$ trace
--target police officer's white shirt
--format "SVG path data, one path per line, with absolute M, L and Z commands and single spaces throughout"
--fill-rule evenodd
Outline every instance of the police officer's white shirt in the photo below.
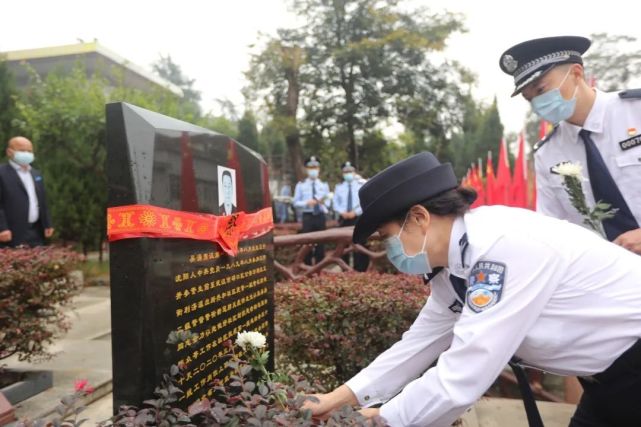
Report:
M 297 183 L 295 188 L 294 201 L 294 207 L 302 209 L 303 212 L 313 212 L 313 206 L 308 206 L 307 202 L 313 199 L 313 193 L 315 195 L 316 200 L 320 201 L 321 210 L 325 213 L 327 213 L 331 200 L 328 196 L 329 192 L 329 185 L 319 179 L 312 180 L 311 178 L 306 178 L 305 180 Z
M 16 171 L 27 193 L 29 202 L 28 217 L 28 222 L 33 223 L 37 222 L 39 218 L 39 206 L 33 177 L 31 173 L 31 167 L 24 168 L 12 160 L 8 161 Z
M 624 150 L 619 143 L 637 135 L 641 136 L 641 99 L 621 99 L 617 93 L 607 93 L 596 90 L 596 99 L 582 129 L 590 131 L 593 140 L 628 206 L 639 224 L 641 224 L 641 144 Z M 583 218 L 573 206 L 562 184 L 562 176 L 551 173 L 551 168 L 563 162 L 580 163 L 583 167 L 583 189 L 589 207 L 594 207 L 594 198 L 589 180 L 585 148 L 579 132 L 582 128 L 565 122 L 561 122 L 556 131 L 550 138 L 535 154 L 535 162 L 537 185 L 537 210 L 548 215 L 567 220 L 583 226 Z
M 593 232 L 566 222 L 525 210 L 500 206 L 479 207 L 455 221 L 451 237 L 448 269 L 436 276 L 431 283 L 431 294 L 415 322 L 400 340 L 347 383 L 363 406 L 386 402 L 381 408 L 381 414 L 391 426 L 449 426 L 488 389 L 514 354 L 524 360 L 524 364 L 562 375 L 592 375 L 603 371 L 641 336 L 641 264 L 637 255 L 604 240 Z M 467 278 L 479 260 L 505 264 L 505 279 L 500 300 L 494 305 L 478 313 L 472 310 L 469 302 L 463 302 L 462 314 L 455 307 L 460 303 L 446 272 Z M 470 239 L 465 260 L 462 264 L 458 242 L 465 231 Z M 424 372 L 440 356 L 437 365 Z
M 352 180 L 351 182 L 344 181 L 336 185 L 334 192 L 333 205 L 334 210 L 339 214 L 347 212 L 349 191 L 350 187 L 352 191 L 352 209 L 358 217 L 362 214 L 358 192 L 363 184 L 356 180 Z

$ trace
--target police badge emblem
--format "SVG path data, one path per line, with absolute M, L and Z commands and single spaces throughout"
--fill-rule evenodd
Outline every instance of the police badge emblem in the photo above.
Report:
M 469 284 L 466 297 L 467 306 L 476 313 L 481 312 L 493 306 L 500 301 L 501 296 L 505 279 L 506 268 L 505 264 L 491 261 L 480 261 L 475 264 L 470 273 Z
M 514 57 L 508 54 L 504 54 L 502 58 L 502 62 L 504 67 L 507 72 L 512 73 L 517 69 L 518 63 L 514 58 Z

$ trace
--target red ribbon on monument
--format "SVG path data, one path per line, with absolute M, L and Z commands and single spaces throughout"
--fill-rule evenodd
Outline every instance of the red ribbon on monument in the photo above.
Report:
M 272 209 L 268 208 L 252 213 L 239 212 L 225 216 L 219 216 L 208 214 L 178 211 L 149 205 L 129 205 L 107 208 L 107 235 L 109 242 L 132 238 L 183 238 L 216 242 L 228 255 L 235 256 L 238 252 L 238 245 L 239 241 L 261 236 L 273 229 L 273 222 Z

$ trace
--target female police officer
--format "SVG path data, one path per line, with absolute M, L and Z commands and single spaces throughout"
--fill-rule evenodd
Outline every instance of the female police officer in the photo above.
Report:
M 315 415 L 322 416 L 345 404 L 382 407 L 363 409 L 365 416 L 381 415 L 391 426 L 448 426 L 486 391 L 514 354 L 527 365 L 562 375 L 581 376 L 585 391 L 570 426 L 641 426 L 641 263 L 636 255 L 603 239 L 582 227 L 529 211 L 501 206 L 484 207 L 469 211 L 469 206 L 476 196 L 471 190 L 459 188 L 450 164 L 440 164 L 432 154 L 425 152 L 406 159 L 382 171 L 365 184 L 359 192 L 363 213 L 354 230 L 354 242 L 361 242 L 377 230 L 385 238 L 388 257 L 400 271 L 410 274 L 431 274 L 432 293 L 415 322 L 399 341 L 344 385 L 329 393 L 318 396 L 319 402 L 309 404 Z

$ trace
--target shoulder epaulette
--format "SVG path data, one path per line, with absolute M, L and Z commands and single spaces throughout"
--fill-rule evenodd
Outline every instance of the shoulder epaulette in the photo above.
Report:
M 555 125 L 552 130 L 545 135 L 545 137 L 538 141 L 533 147 L 533 152 L 535 152 L 539 150 L 544 144 L 548 142 L 555 133 L 557 130 L 559 125 Z
M 619 93 L 619 97 L 622 99 L 641 99 L 641 88 L 637 88 L 639 89 L 634 89 L 624 90 L 620 92 Z

